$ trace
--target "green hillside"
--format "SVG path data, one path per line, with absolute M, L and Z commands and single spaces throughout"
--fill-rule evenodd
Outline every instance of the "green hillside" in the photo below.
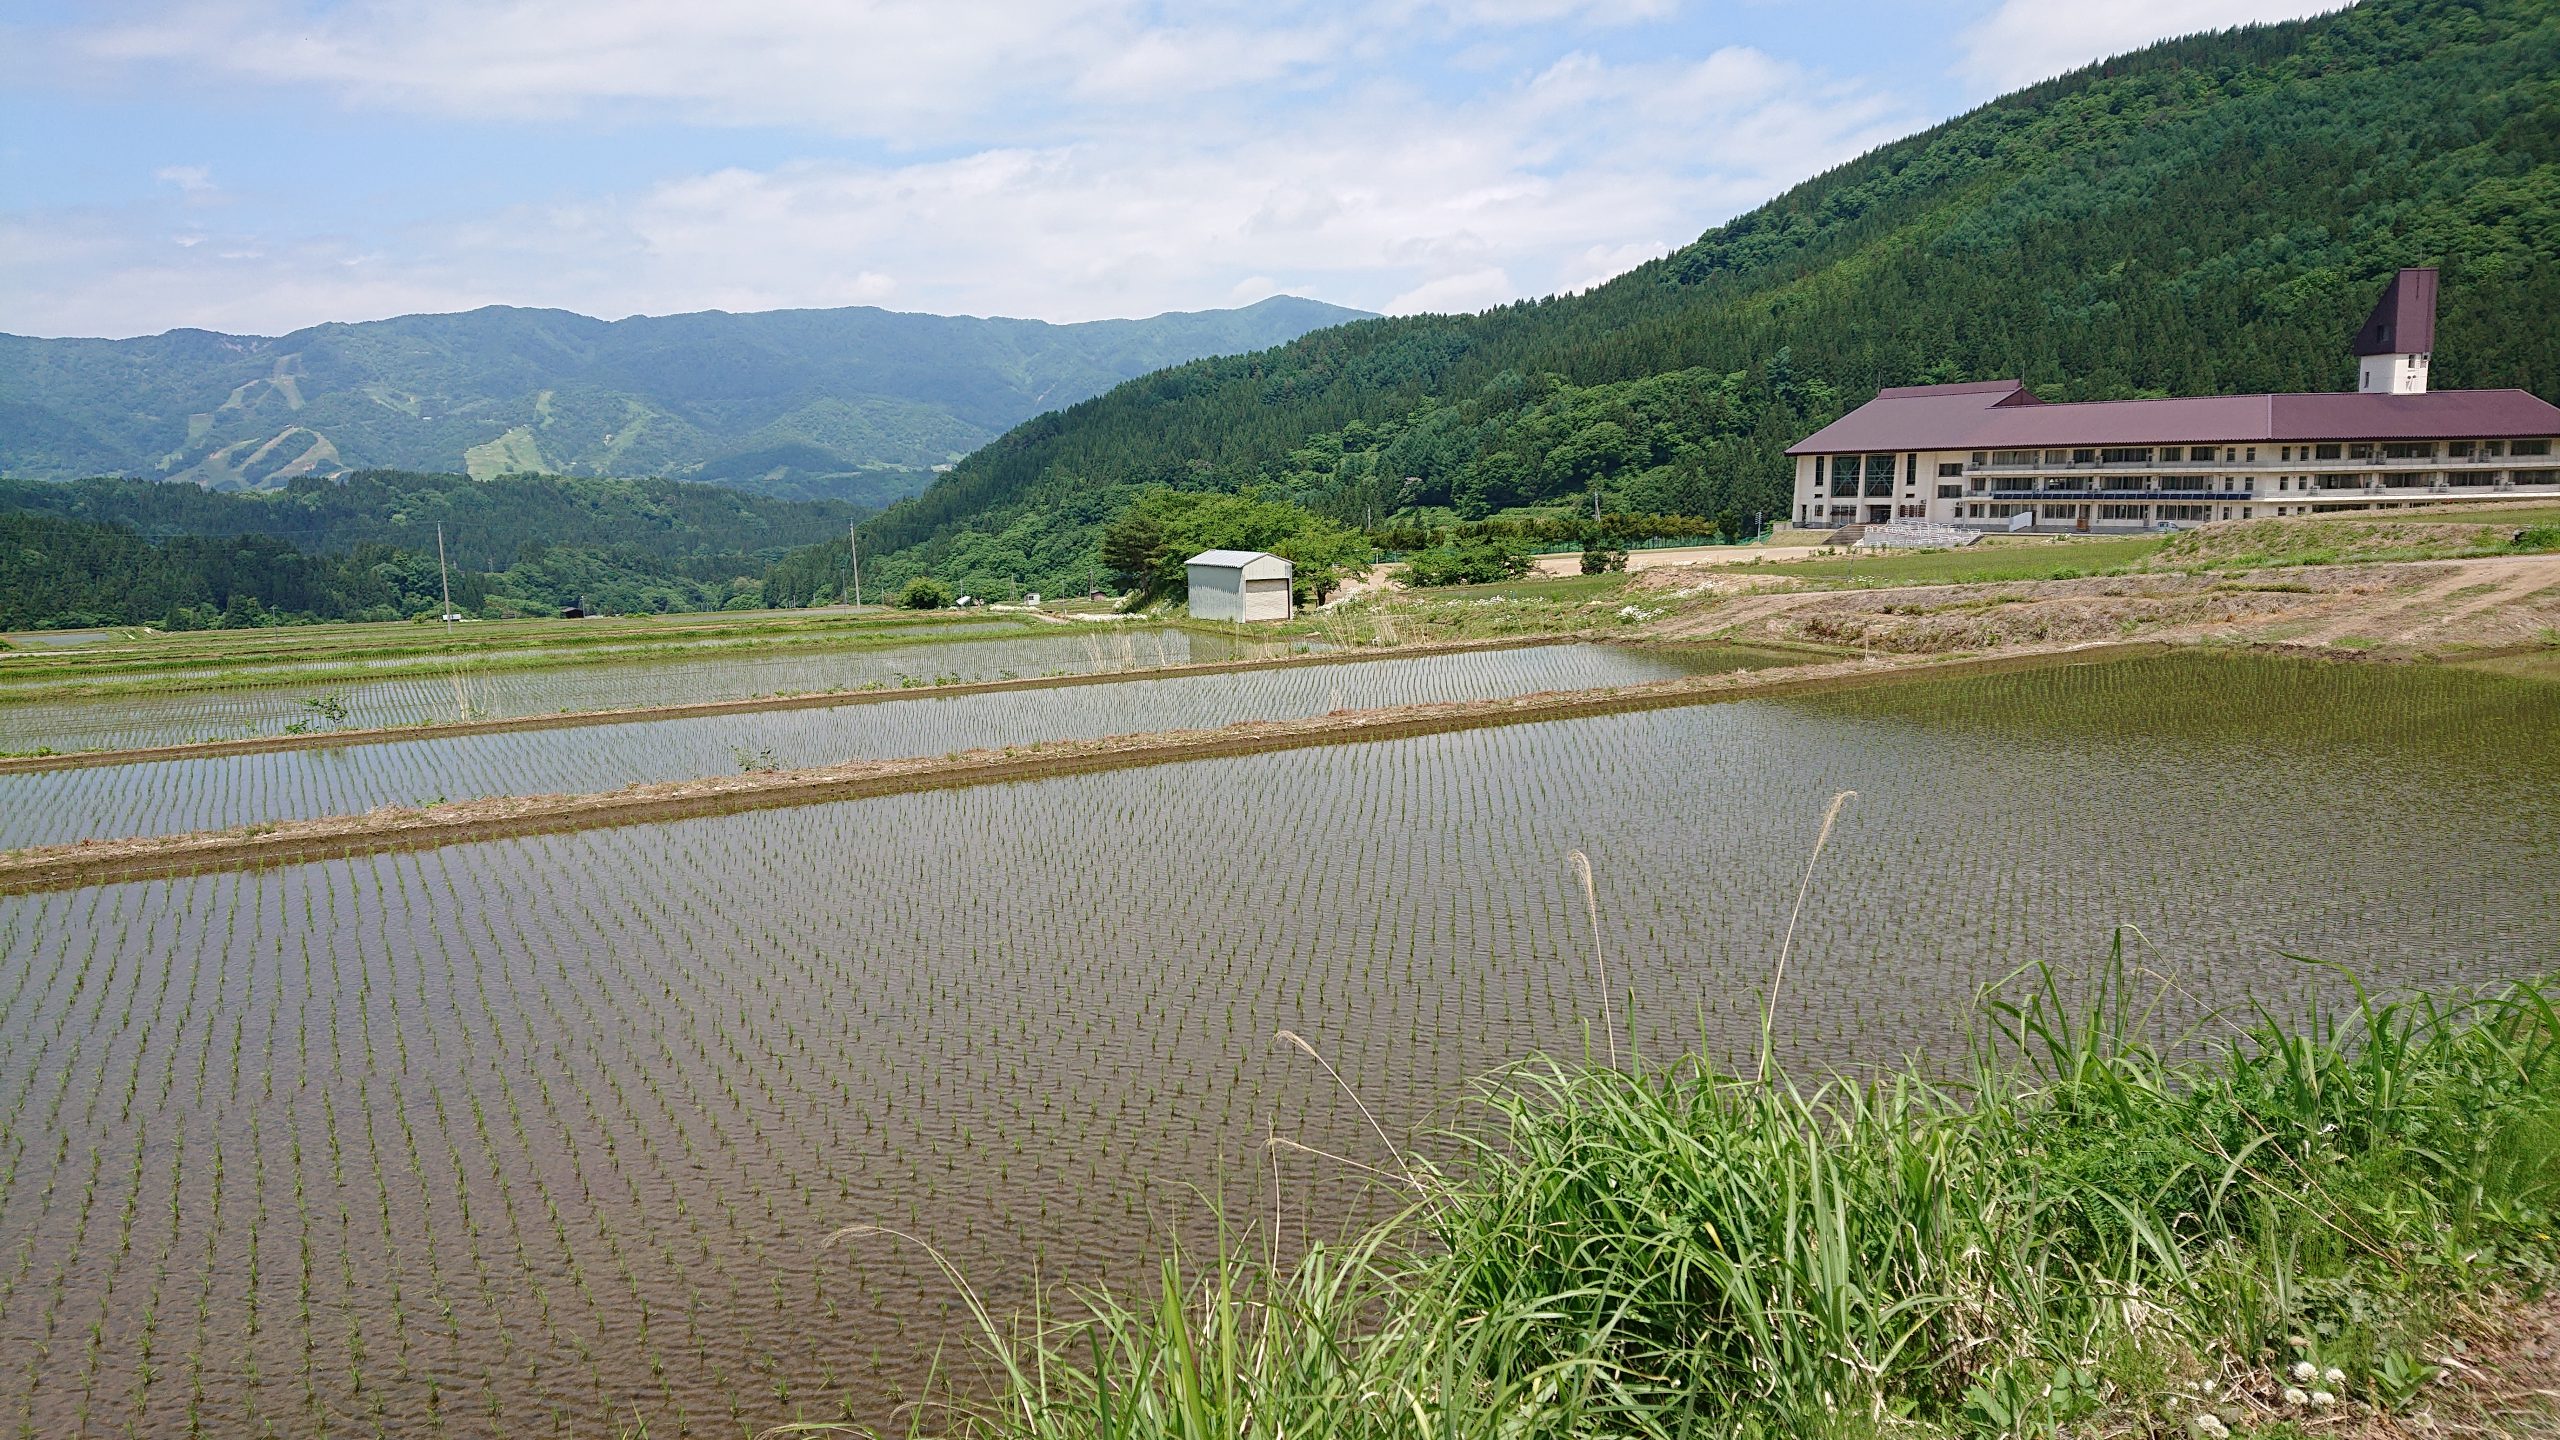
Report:
M 930 569 L 957 581 L 1013 574 L 1050 589 L 1094 574 L 1098 528 L 1145 486 L 1265 490 L 1353 524 L 1441 506 L 1464 518 L 1602 492 L 1609 509 L 1704 515 L 1784 512 L 1788 483 L 1783 447 L 1891 384 L 2022 376 L 2049 399 L 2352 388 L 2348 340 L 2388 274 L 2405 264 L 2441 267 L 2444 307 L 2434 374 L 2439 387 L 2517 386 L 2560 396 L 2560 10 L 2543 0 L 2370 0 L 2336 16 L 2173 41 L 2024 90 L 1841 167 L 1592 292 L 1466 316 L 1370 320 L 1313 333 L 1273 352 L 1187 363 L 1023 424 L 865 527 L 884 580 Z
M 218 489 L 259 489 L 354 469 L 678 476 L 786 497 L 849 499 L 876 505 L 915 491 L 942 465 L 1040 410 L 1093 395 L 1128 377 L 1208 354 L 1262 349 L 1361 313 L 1283 296 L 1246 308 L 1077 324 L 903 314 L 870 308 L 638 317 L 611 323 L 561 311 L 504 308 L 315 327 L 272 339 L 186 330 L 126 341 L 0 337 L 0 474 L 45 480 L 111 473 L 195 482 Z

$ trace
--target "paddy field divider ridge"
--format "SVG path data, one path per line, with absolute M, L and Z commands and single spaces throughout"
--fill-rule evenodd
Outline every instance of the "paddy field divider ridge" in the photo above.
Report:
M 451 737 L 857 705 L 1208 675 L 1588 643 L 1621 643 L 1568 634 L 1427 642 L 1372 650 L 1344 650 L 1238 660 L 1191 662 L 1118 670 L 779 694 L 656 705 L 244 737 L 153 746 L 0 756 L 0 775 L 92 768 L 157 761 L 358 746 Z
M 2065 644 L 1979 655 L 1858 658 L 1775 670 L 1739 671 L 1601 688 L 1385 707 L 1285 720 L 1245 721 L 1214 729 L 1173 730 L 1032 743 L 993 749 L 641 784 L 602 793 L 492 797 L 423 807 L 384 806 L 368 812 L 191 833 L 32 847 L 0 855 L 0 894 L 32 892 L 611 826 L 654 823 L 767 808 L 1047 778 L 1091 772 L 1782 695 L 1804 694 L 1901 681 L 1996 673 L 2062 664 L 2102 663 L 2162 652 L 2168 641 Z M 1254 668 L 1262 662 L 1221 663 L 1159 674 Z M 1496 648 L 1520 642 L 1469 642 L 1461 648 Z

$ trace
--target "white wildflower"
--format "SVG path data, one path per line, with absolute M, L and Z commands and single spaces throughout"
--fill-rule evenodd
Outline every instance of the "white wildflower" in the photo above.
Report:
M 2193 1434 L 2204 1440 L 2228 1440 L 2230 1432 L 2221 1420 L 2210 1412 L 2200 1411 L 2190 1418 L 2189 1428 Z
M 2292 1376 L 2298 1382 L 2307 1384 L 2319 1378 L 2319 1372 L 2313 1364 L 2307 1361 L 2299 1361 L 2292 1368 Z
M 2336 1397 L 2330 1392 L 2324 1389 L 2311 1391 L 2310 1400 L 2315 1407 L 2326 1408 L 2336 1405 Z
M 2334 1390 L 2343 1389 L 2346 1376 L 2342 1369 L 2332 1366 L 2323 1372 L 2322 1379 L 2327 1389 Z
M 2309 1395 L 2300 1388 L 2289 1386 L 2282 1391 L 2283 1404 L 2293 1407 L 2300 1407 L 2309 1404 Z

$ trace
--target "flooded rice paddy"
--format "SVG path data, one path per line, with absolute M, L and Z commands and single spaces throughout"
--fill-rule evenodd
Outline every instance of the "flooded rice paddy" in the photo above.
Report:
M 672 660 L 517 667 L 464 661 L 445 674 L 350 682 L 295 679 L 289 672 L 264 675 L 256 683 L 165 693 L 66 699 L 0 697 L 0 752 L 126 748 L 281 734 L 298 725 L 315 730 L 451 723 L 466 720 L 736 699 L 767 695 L 889 688 L 1031 676 L 1079 674 L 1197 662 L 1260 658 L 1316 647 L 1306 641 L 1276 641 L 1160 628 L 1070 631 L 970 639 L 922 638 L 917 643 L 854 649 L 728 654 Z M 344 718 L 322 718 L 311 703 L 322 699 L 344 707 Z
M 225 827 L 503 795 L 603 792 L 633 784 L 866 759 L 936 755 L 976 747 L 1321 715 L 1329 711 L 1620 685 L 1774 661 L 1775 655 L 1715 647 L 1659 650 L 1570 645 L 937 697 L 926 695 L 853 705 L 406 740 L 370 745 L 157 761 L 85 769 L 0 775 L 0 849 Z
M 1273 1032 L 1306 1035 L 1398 1134 L 1458 1120 L 1469 1079 L 1539 1049 L 1579 1050 L 1599 1002 L 1568 851 L 1593 857 L 1609 965 L 1645 1051 L 1750 1046 L 1764 978 L 1826 797 L 1858 790 L 1817 876 L 1775 1026 L 1792 1060 L 1858 1066 L 1955 1041 L 1978 988 L 2036 959 L 2081 966 L 2132 925 L 2139 959 L 2180 986 L 2177 1015 L 2247 994 L 2285 1008 L 2326 979 L 2285 951 L 2346 963 L 2380 986 L 2466 982 L 2560 968 L 2560 708 L 2549 685 L 2458 672 L 2183 656 L 1426 736 L 0 900 L 0 1424 L 25 1433 L 594 1435 L 645 1420 L 650 1436 L 731 1434 L 800 1414 L 892 1422 L 935 1346 L 964 1334 L 956 1302 L 922 1255 L 891 1242 L 820 1248 L 846 1222 L 890 1223 L 934 1241 L 1002 1306 L 1034 1283 L 1140 1276 L 1170 1227 L 1202 1232 L 1208 1194 L 1297 1238 L 1360 1216 L 1365 1191 L 1347 1167 L 1267 1148 L 1272 1133 L 1371 1163 L 1384 1159 L 1347 1100 Z

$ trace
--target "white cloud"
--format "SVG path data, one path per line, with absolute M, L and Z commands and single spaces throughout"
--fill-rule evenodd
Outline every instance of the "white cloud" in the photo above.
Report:
M 2260 22 L 2288 20 L 2344 8 L 2344 0 L 2000 0 L 1997 10 L 1961 36 L 1961 72 L 1986 89 L 2005 92 L 2169 37 Z
M 1497 266 L 1435 278 L 1392 298 L 1384 308 L 1389 314 L 1474 313 L 1514 299 L 1518 293 L 1506 272 Z
M 1621 63 L 1583 49 L 1477 73 L 1456 96 L 1432 93 L 1372 50 L 1429 45 L 1412 32 L 1565 22 L 1577 37 L 1663 13 L 1668 0 L 1420 0 L 1378 7 L 1350 34 L 1338 8 L 1294 0 L 1207 0 L 1166 26 L 1146 0 L 871 0 L 706 6 L 687 0 L 459 0 L 434 12 L 372 0 L 308 15 L 271 0 L 186 1 L 154 18 L 83 36 L 89 55 L 183 58 L 218 75 L 341 89 L 353 104 L 738 120 L 784 118 L 930 149 L 810 141 L 792 162 L 688 168 L 619 192 L 521 203 L 465 220 L 335 233 L 336 210 L 298 221 L 303 195 L 259 196 L 228 172 L 220 227 L 185 207 L 189 167 L 163 172 L 174 192 L 109 211 L 20 213 L 0 236 L 0 328 L 46 333 L 139 333 L 179 324 L 270 332 L 330 320 L 495 303 L 560 306 L 599 315 L 852 304 L 1069 320 L 1237 304 L 1287 291 L 1379 310 L 1462 310 L 1600 282 L 1784 187 L 1907 129 L 1916 118 L 1889 97 L 1745 47 Z
M 1522 25 L 1573 20 L 1603 26 L 1625 25 L 1670 17 L 1679 10 L 1679 0 L 1445 0 L 1444 8 L 1451 17 L 1463 23 L 1479 25 Z
M 148 16 L 70 35 L 71 56 L 110 68 L 156 62 L 210 70 L 255 83 L 332 90 L 353 104 L 482 117 L 494 114 L 552 118 L 620 107 L 666 107 L 697 123 L 788 125 L 925 143 L 965 123 L 1016 118 L 1058 96 L 1156 102 L 1223 86 L 1269 83 L 1326 63 L 1348 42 L 1339 21 L 1290 24 L 1241 6 L 1201 6 L 1208 18 L 1176 27 L 1155 23 L 1145 0 L 525 0 L 445 0 L 433 5 L 355 3 L 314 14 L 285 0 L 181 0 Z
M 1592 288 L 1645 262 L 1668 254 L 1676 247 L 1668 241 L 1651 240 L 1612 245 L 1593 245 L 1572 259 L 1566 272 L 1570 277 L 1556 287 L 1559 293 L 1578 293 Z
M 206 193 L 215 189 L 208 166 L 162 166 L 154 172 L 153 179 L 178 187 L 181 192 L 192 195 Z

